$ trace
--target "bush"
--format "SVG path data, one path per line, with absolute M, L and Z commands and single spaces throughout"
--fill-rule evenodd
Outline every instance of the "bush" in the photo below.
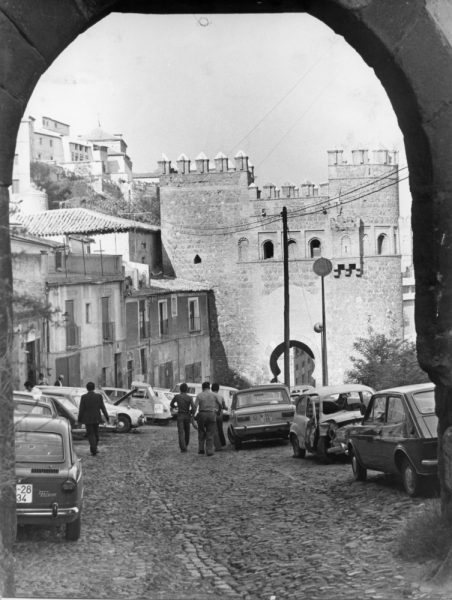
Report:
M 412 561 L 421 562 L 434 559 L 444 559 L 448 553 L 452 546 L 452 538 L 451 534 L 452 524 L 441 514 L 439 501 L 433 501 L 427 505 L 423 506 L 421 510 L 407 522 L 405 527 L 398 541 L 397 554 L 403 559 Z

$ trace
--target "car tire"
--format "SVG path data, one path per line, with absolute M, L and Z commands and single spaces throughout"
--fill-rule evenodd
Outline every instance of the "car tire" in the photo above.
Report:
M 235 437 L 234 442 L 234 447 L 237 451 L 241 449 L 242 445 L 242 441 L 237 437 Z
M 127 433 L 130 431 L 131 427 L 131 423 L 130 419 L 126 415 L 120 414 L 119 414 L 117 418 L 117 425 L 116 429 L 118 433 Z
M 405 458 L 402 462 L 401 469 L 401 473 L 403 486 L 406 492 L 410 497 L 414 497 L 420 494 L 421 488 L 421 481 L 419 476 L 409 460 Z
M 79 539 L 81 531 L 81 518 L 80 516 L 74 521 L 66 524 L 65 533 L 65 537 L 67 541 L 76 541 Z
M 232 432 L 231 427 L 228 427 L 227 431 L 227 435 L 228 439 L 232 446 L 233 444 L 234 446 L 235 438 L 235 437 L 233 433 Z
M 293 433 L 290 437 L 290 441 L 292 446 L 293 452 L 293 457 L 298 458 L 304 458 L 306 454 L 306 450 L 305 449 L 300 447 L 298 437 L 294 434 Z
M 333 460 L 333 456 L 327 453 L 327 440 L 325 437 L 321 437 L 318 442 L 317 447 L 317 453 L 320 457 L 325 463 L 329 464 L 334 461 Z
M 352 451 L 351 458 L 351 462 L 353 474 L 356 481 L 365 481 L 367 477 L 367 469 L 364 467 L 362 465 L 359 461 L 355 453 L 353 452 Z

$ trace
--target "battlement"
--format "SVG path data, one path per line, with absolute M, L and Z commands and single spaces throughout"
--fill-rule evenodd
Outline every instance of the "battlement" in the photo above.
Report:
M 327 183 L 323 183 L 318 185 L 308 181 L 306 181 L 297 186 L 289 182 L 284 183 L 279 188 L 272 183 L 268 183 L 263 186 L 261 191 L 256 184 L 252 183 L 249 188 L 250 199 L 256 200 L 291 199 L 301 199 L 312 198 L 321 196 L 324 197 L 328 196 L 329 184 Z
M 356 149 L 351 151 L 351 162 L 349 162 L 344 157 L 344 150 L 340 149 L 327 151 L 328 157 L 328 166 L 340 166 L 361 165 L 365 164 L 372 165 L 387 165 L 394 166 L 398 165 L 398 151 L 390 151 L 385 149 L 381 149 L 370 151 L 366 149 Z
M 172 161 L 162 154 L 162 159 L 158 161 L 159 169 L 161 175 L 180 174 L 178 175 L 217 173 L 221 173 L 236 172 L 240 171 L 247 172 L 254 176 L 254 166 L 250 163 L 249 158 L 242 150 L 235 155 L 233 159 L 229 158 L 221 152 L 216 155 L 213 162 L 202 152 L 195 158 L 194 162 L 184 154 L 180 155 L 176 162 L 177 168 L 172 166 Z M 231 160 L 233 161 L 233 165 L 231 164 Z

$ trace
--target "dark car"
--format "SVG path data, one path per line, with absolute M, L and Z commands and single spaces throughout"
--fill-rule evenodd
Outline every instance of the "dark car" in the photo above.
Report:
M 231 414 L 227 432 L 229 441 L 239 450 L 243 442 L 248 441 L 274 439 L 288 439 L 290 426 L 294 412 L 294 408 L 291 402 L 288 388 L 284 385 L 269 384 L 238 391 L 234 394 L 231 406 Z
M 352 427 L 349 432 L 348 450 L 351 455 L 353 472 L 356 480 L 366 480 L 368 469 L 400 475 L 407 494 L 411 496 L 418 495 L 426 478 L 437 475 L 437 418 L 434 411 L 434 384 L 428 383 L 393 388 L 375 393 L 370 400 L 361 425 Z
M 81 516 L 84 490 L 83 484 L 81 460 L 77 457 L 73 446 L 70 425 L 66 419 L 59 417 L 45 418 L 41 415 L 37 416 L 19 415 L 15 415 L 16 490 L 16 511 L 18 525 L 32 524 L 47 527 L 65 525 L 66 539 L 70 541 L 79 539 L 81 528 Z
M 14 409 L 16 413 L 50 416 L 58 416 L 66 418 L 69 422 L 73 431 L 80 430 L 80 426 L 77 421 L 78 417 L 78 411 L 74 405 L 64 403 L 61 399 L 41 394 L 39 390 L 36 393 L 24 391 L 13 391 Z

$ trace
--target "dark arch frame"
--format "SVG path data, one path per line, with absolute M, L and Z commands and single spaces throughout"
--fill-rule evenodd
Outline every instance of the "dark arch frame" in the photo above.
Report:
M 278 381 L 278 376 L 281 372 L 281 371 L 277 363 L 278 360 L 285 350 L 285 342 L 282 342 L 275 348 L 271 354 L 270 359 L 270 367 L 271 371 L 274 376 L 272 382 Z M 290 340 L 290 348 L 298 348 L 306 352 L 315 362 L 315 357 L 311 349 L 305 344 L 297 340 Z

